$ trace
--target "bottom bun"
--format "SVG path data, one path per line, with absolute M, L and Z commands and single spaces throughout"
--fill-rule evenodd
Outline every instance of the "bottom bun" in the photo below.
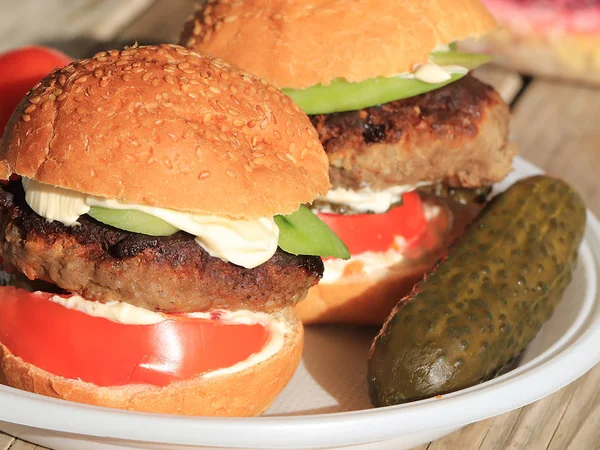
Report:
M 468 41 L 461 44 L 462 48 L 469 51 L 484 53 L 488 53 L 494 56 L 494 62 L 504 66 L 511 67 L 520 72 L 528 74 L 575 80 L 591 83 L 600 84 L 600 35 L 567 34 L 557 35 L 534 34 L 528 35 L 504 28 L 479 41 Z
M 51 397 L 87 404 L 144 412 L 201 416 L 252 416 L 259 415 L 267 409 L 291 378 L 300 362 L 303 345 L 303 328 L 292 308 L 288 308 L 283 312 L 290 329 L 285 335 L 283 347 L 279 352 L 267 360 L 238 372 L 221 374 L 210 377 L 201 376 L 188 380 L 176 382 L 164 387 L 145 385 L 133 385 L 109 387 L 103 387 L 77 380 L 69 379 L 54 375 L 25 362 L 10 352 L 4 345 L 0 344 L 0 380 L 4 379 L 5 384 L 19 389 Z
M 428 264 L 420 264 L 409 268 L 401 267 L 392 268 L 384 278 L 327 284 L 319 284 L 311 289 L 306 299 L 297 305 L 297 312 L 304 324 L 325 323 L 349 323 L 363 325 L 381 325 L 402 297 L 406 295 L 418 281 L 422 279 L 425 272 L 432 267 L 438 257 L 431 258 Z

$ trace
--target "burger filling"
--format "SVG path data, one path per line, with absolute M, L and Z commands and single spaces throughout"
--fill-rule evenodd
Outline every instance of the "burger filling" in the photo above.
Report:
M 463 77 L 471 70 L 490 61 L 490 57 L 486 55 L 466 53 L 456 51 L 455 46 L 451 44 L 434 49 L 426 63 L 415 65 L 412 71 L 404 73 L 391 77 L 379 77 L 353 83 L 342 79 L 335 79 L 325 86 L 321 84 L 304 89 L 282 89 L 308 114 L 324 114 L 356 110 L 393 101 L 407 98 L 438 89 Z
M 206 242 L 234 240 L 227 232 L 215 233 L 222 224 L 218 219 L 206 217 L 215 226 L 197 227 L 193 234 L 185 222 L 171 219 L 167 223 L 178 228 L 171 234 L 154 236 L 107 225 L 92 216 L 97 200 L 81 194 L 44 185 L 31 180 L 16 179 L 3 186 L 0 196 L 0 238 L 4 269 L 18 278 L 32 280 L 33 284 L 45 283 L 44 292 L 8 287 L 0 288 L 0 342 L 15 356 L 55 375 L 105 386 L 136 384 L 165 385 L 200 375 L 207 377 L 242 370 L 272 356 L 280 350 L 287 333 L 291 332 L 286 317 L 288 308 L 306 296 L 308 289 L 318 283 L 323 273 L 322 261 L 318 256 L 290 254 L 276 245 L 266 262 L 247 268 L 214 255 L 213 247 L 207 249 Z M 251 248 L 252 236 L 285 236 L 286 232 L 278 233 L 275 218 L 239 226 L 234 233 Z M 138 212 L 162 219 L 169 217 L 158 210 L 138 208 Z M 306 218 L 286 218 L 292 228 Z M 102 207 L 114 205 L 112 200 L 103 200 Z M 206 228 L 211 232 L 198 243 Z M 264 247 L 260 241 L 257 246 L 261 252 Z M 231 223 L 221 227 L 231 230 Z
M 100 386 L 118 386 L 132 384 L 147 384 L 162 386 L 178 381 L 182 381 L 203 373 L 208 377 L 242 370 L 269 358 L 280 350 L 289 327 L 282 313 L 269 314 L 242 310 L 234 311 L 215 310 L 209 313 L 192 313 L 175 315 L 153 312 L 121 302 L 100 303 L 88 301 L 77 295 L 57 295 L 39 292 L 32 293 L 12 287 L 5 287 L 0 292 L 0 335 L 4 346 L 25 361 L 57 376 L 80 380 Z
M 478 211 L 492 183 L 501 180 L 510 172 L 515 151 L 507 142 L 509 114 L 507 106 L 492 88 L 467 75 L 459 81 L 425 94 L 353 111 L 314 115 L 311 119 L 329 157 L 332 190 L 313 204 L 314 211 L 346 243 L 353 258 L 349 261 L 326 259 L 323 283 L 351 282 L 386 277 L 391 269 L 403 271 L 416 265 L 431 265 L 443 254 L 444 250 Z

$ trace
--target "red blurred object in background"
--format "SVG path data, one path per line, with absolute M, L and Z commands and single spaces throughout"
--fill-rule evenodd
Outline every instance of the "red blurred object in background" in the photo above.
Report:
M 32 87 L 40 81 L 56 67 L 62 67 L 73 61 L 70 57 L 56 50 L 38 46 L 30 46 L 9 51 L 0 55 L 0 137 L 3 133 L 6 125 L 12 113 L 22 99 Z

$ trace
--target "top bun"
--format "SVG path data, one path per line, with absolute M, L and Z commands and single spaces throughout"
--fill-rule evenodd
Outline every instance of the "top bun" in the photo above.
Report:
M 34 88 L 16 109 L 5 131 L 0 149 L 2 175 L 15 173 L 49 184 L 130 203 L 145 204 L 179 210 L 246 218 L 254 218 L 290 213 L 329 189 L 328 161 L 317 135 L 308 118 L 287 96 L 258 78 L 217 59 L 174 45 L 163 45 L 99 52 L 93 58 L 76 62 L 53 72 Z
M 426 62 L 431 51 L 437 46 L 470 37 L 476 37 L 496 29 L 496 23 L 479 0 L 428 0 L 416 1 L 388 0 L 249 0 L 233 2 L 229 0 L 211 0 L 202 4 L 196 13 L 186 24 L 180 40 L 182 45 L 208 52 L 261 77 L 281 88 L 302 89 L 319 83 L 326 85 L 336 78 L 343 78 L 353 83 L 379 76 L 388 77 L 412 70 L 415 64 Z

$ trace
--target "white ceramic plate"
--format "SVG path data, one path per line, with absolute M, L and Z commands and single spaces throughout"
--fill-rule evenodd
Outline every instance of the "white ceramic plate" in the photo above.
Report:
M 307 329 L 303 362 L 291 382 L 264 417 L 228 419 L 182 417 L 120 411 L 60 401 L 0 386 L 0 429 L 29 441 L 49 447 L 64 450 L 83 448 L 93 450 L 136 448 L 151 449 L 242 448 L 294 449 L 351 447 L 357 449 L 406 449 L 439 438 L 468 424 L 518 408 L 550 394 L 576 379 L 600 361 L 600 299 L 597 289 L 600 258 L 600 223 L 589 213 L 585 240 L 581 248 L 578 265 L 574 278 L 556 312 L 528 348 L 519 368 L 488 382 L 436 399 L 430 399 L 403 405 L 375 409 L 369 404 L 365 383 L 365 359 L 374 331 L 357 328 L 329 327 L 314 327 Z M 514 172 L 498 189 L 504 189 L 516 179 L 541 172 L 535 166 L 517 158 Z

